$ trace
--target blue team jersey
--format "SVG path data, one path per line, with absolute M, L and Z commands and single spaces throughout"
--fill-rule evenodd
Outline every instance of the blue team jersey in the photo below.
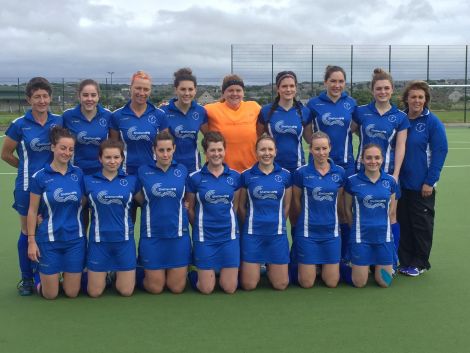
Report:
M 19 161 L 17 178 L 15 184 L 15 189 L 18 190 L 28 191 L 32 175 L 46 164 L 52 162 L 52 155 L 50 145 L 50 140 L 49 135 L 52 128 L 57 125 L 62 125 L 62 117 L 49 113 L 44 127 L 34 120 L 31 110 L 28 110 L 25 115 L 14 120 L 4 134 L 13 140 L 17 143 L 16 151 Z
M 76 138 L 76 142 L 75 146 L 73 164 L 79 167 L 84 171 L 96 169 L 101 167 L 98 157 L 99 153 L 99 146 L 103 140 L 108 139 L 109 123 L 112 113 L 98 104 L 97 109 L 97 113 L 93 119 L 89 120 L 82 114 L 80 105 L 77 105 L 76 107 L 65 111 L 62 116 L 64 126 L 71 131 Z
M 41 196 L 40 204 L 38 212 L 43 219 L 37 230 L 36 239 L 38 243 L 73 240 L 83 237 L 83 227 L 81 217 L 82 208 L 81 203 L 82 196 L 84 195 L 83 176 L 82 171 L 77 166 L 69 165 L 65 175 L 55 171 L 51 167 L 49 163 L 32 176 L 30 192 Z
M 185 166 L 174 161 L 166 172 L 153 164 L 140 167 L 138 171 L 138 177 L 145 199 L 141 215 L 140 238 L 144 237 L 175 238 L 189 235 L 189 225 L 187 211 L 184 205 L 184 198 L 188 173 Z
M 207 164 L 199 170 L 190 174 L 188 185 L 188 192 L 194 193 L 196 197 L 195 220 L 192 229 L 192 236 L 193 242 L 198 242 L 219 243 L 224 241 L 237 239 L 239 235 L 238 223 L 233 208 L 233 200 L 235 192 L 240 188 L 240 174 L 224 164 L 224 171 L 219 177 L 215 177 L 207 168 Z
M 330 170 L 324 175 L 320 174 L 311 163 L 300 168 L 294 173 L 293 184 L 302 190 L 302 199 L 301 197 L 302 210 L 297 221 L 294 236 L 299 237 L 309 237 L 320 240 L 325 239 L 331 239 L 339 236 L 339 223 L 337 211 L 338 191 L 345 184 L 345 172 L 343 168 L 334 164 L 330 159 Z
M 420 116 L 414 119 L 409 119 L 410 125 L 407 139 L 405 156 L 402 167 L 400 171 L 400 183 L 403 188 L 418 191 L 422 189 L 423 183 L 434 187 L 438 180 L 448 152 L 448 146 L 446 134 L 444 126 L 437 116 L 436 116 L 426 108 Z
M 369 143 L 373 143 L 377 144 L 381 147 L 384 158 L 383 168 L 388 174 L 393 174 L 394 168 L 394 156 L 396 140 L 396 134 L 402 130 L 406 130 L 409 126 L 409 122 L 406 114 L 394 105 L 384 115 L 380 115 L 375 106 L 375 100 L 367 105 L 358 106 L 353 116 L 353 120 L 359 127 L 360 143 L 356 163 L 356 169 L 359 170 L 361 166 L 361 162 L 362 148 Z
M 310 111 L 300 103 L 300 115 L 298 107 L 294 106 L 287 110 L 278 105 L 270 117 L 269 115 L 272 105 L 272 103 L 262 107 L 259 117 L 259 123 L 267 126 L 269 133 L 275 140 L 277 149 L 277 155 L 274 161 L 282 167 L 290 170 L 298 168 L 305 163 L 304 153 L 302 143 L 303 126 L 309 122 Z
M 346 182 L 345 191 L 351 195 L 353 200 L 352 204 L 353 212 L 353 217 L 350 237 L 350 241 L 354 243 L 383 243 L 392 241 L 392 236 L 389 215 L 389 211 L 391 196 L 397 192 L 397 184 L 394 178 L 390 175 L 382 171 L 379 179 L 374 183 L 365 175 L 364 170 L 349 177 Z
M 285 169 L 281 168 L 278 164 L 274 164 L 274 169 L 270 174 L 266 174 L 259 169 L 258 162 L 252 168 L 243 172 L 241 176 L 241 186 L 247 190 L 248 201 L 246 218 L 244 222 L 243 235 L 286 235 L 286 221 L 283 210 L 285 192 L 292 184 L 290 172 Z
M 92 215 L 89 233 L 89 240 L 92 242 L 115 242 L 132 240 L 134 236 L 134 225 L 131 218 L 130 211 L 134 195 L 141 189 L 136 176 L 126 175 L 121 169 L 117 176 L 111 180 L 108 179 L 100 172 L 90 175 L 84 177 L 84 181 L 85 193 L 92 210 Z
M 157 134 L 168 127 L 164 111 L 157 108 L 150 103 L 147 103 L 147 108 L 145 112 L 141 117 L 137 117 L 130 107 L 130 101 L 125 106 L 113 112 L 110 122 L 110 128 L 119 132 L 125 147 L 124 151 L 125 157 L 122 168 L 125 172 L 129 168 L 135 170 L 142 165 L 155 164 L 154 160 L 153 143 Z
M 193 101 L 187 113 L 185 114 L 178 109 L 175 104 L 176 98 L 170 100 L 169 104 L 160 108 L 166 113 L 167 122 L 171 133 L 175 137 L 176 150 L 173 158 L 179 163 L 185 165 L 189 173 L 201 168 L 201 159 L 197 147 L 198 135 L 201 125 L 207 123 L 207 114 L 204 108 L 200 105 Z
M 351 128 L 352 116 L 357 105 L 355 100 L 343 92 L 338 100 L 334 102 L 330 99 L 324 90 L 320 95 L 309 100 L 307 106 L 312 113 L 312 127 L 314 131 L 321 131 L 327 134 L 330 138 L 331 146 L 330 158 L 337 164 L 341 166 L 354 163 Z

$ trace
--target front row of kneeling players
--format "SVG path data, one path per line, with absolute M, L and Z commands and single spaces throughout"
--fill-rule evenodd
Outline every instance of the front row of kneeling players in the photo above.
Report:
M 362 158 L 363 167 L 358 174 L 346 179 L 343 170 L 329 159 L 330 143 L 328 136 L 321 132 L 314 133 L 310 148 L 314 161 L 298 169 L 293 176 L 274 162 L 276 147 L 273 138 L 263 134 L 256 143 L 257 164 L 240 174 L 224 165 L 225 143 L 223 136 L 217 132 L 207 132 L 202 143 L 207 162 L 201 169 L 189 175 L 185 167 L 173 160 L 175 145 L 172 135 L 162 131 L 154 141 L 156 164 L 140 166 L 136 176 L 124 174 L 120 168 L 124 158 L 122 142 L 107 140 L 100 145 L 99 156 L 103 171 L 87 176 L 70 163 L 74 151 L 75 137 L 65 128 L 55 126 L 51 132 L 53 160 L 32 177 L 30 208 L 28 214 L 28 256 L 39 264 L 38 289 L 45 298 L 53 299 L 59 294 L 59 276 L 63 273 L 62 288 L 68 297 L 76 297 L 85 283 L 89 296 L 97 297 L 104 292 L 108 271 L 116 272 L 115 288 L 124 296 L 132 295 L 135 285 L 153 293 L 161 293 L 165 287 L 176 294 L 184 291 L 189 265 L 194 264 L 198 269 L 189 273 L 190 283 L 201 292 L 208 294 L 214 290 L 218 276 L 221 289 L 228 293 L 235 292 L 240 282 L 241 287 L 248 290 L 256 288 L 259 281 L 261 264 L 267 264 L 267 276 L 274 289 L 285 289 L 291 281 L 308 288 L 314 285 L 318 265 L 322 268 L 322 278 L 327 286 L 335 288 L 340 278 L 341 242 L 337 213 L 337 198 L 344 188 L 347 214 L 352 225 L 348 252 L 352 267 L 342 266 L 342 274 L 346 281 L 360 288 L 366 284 L 370 265 L 375 265 L 375 279 L 380 286 L 386 287 L 390 284 L 395 250 L 390 230 L 389 207 L 397 187 L 395 180 L 380 169 L 383 159 L 380 147 L 372 144 L 364 147 Z M 141 205 L 140 237 L 137 262 L 135 255 L 134 229 L 133 218 L 135 203 Z M 92 215 L 87 243 L 80 216 L 86 203 Z M 291 204 L 291 221 L 294 225 L 291 255 L 286 230 L 286 221 Z M 192 247 L 189 235 L 189 222 L 192 226 Z

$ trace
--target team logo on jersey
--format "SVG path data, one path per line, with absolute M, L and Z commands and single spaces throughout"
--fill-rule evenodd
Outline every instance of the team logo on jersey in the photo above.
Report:
M 344 126 L 344 117 L 333 117 L 331 113 L 328 112 L 328 113 L 323 114 L 321 119 L 323 124 L 327 126 L 332 126 L 336 125 L 340 126 Z
M 38 152 L 46 151 L 50 150 L 50 142 L 41 143 L 39 138 L 35 138 L 31 140 L 30 145 L 31 150 Z
M 385 188 L 389 189 L 390 187 L 390 182 L 387 180 L 383 180 L 382 182 L 382 186 Z
M 74 173 L 71 174 L 71 179 L 76 182 L 77 180 L 78 182 L 78 176 Z
M 194 112 L 192 115 L 192 117 L 194 120 L 198 120 L 199 118 L 200 117 L 198 112 Z
M 227 180 L 227 184 L 232 185 L 234 184 L 234 179 L 231 177 L 227 177 L 226 182 Z
M 383 200 L 374 200 L 374 199 L 372 195 L 368 195 L 364 197 L 363 202 L 364 206 L 367 208 L 371 209 L 380 208 L 378 207 L 385 209 L 386 207 L 387 200 L 381 199 Z
M 375 128 L 375 124 L 371 124 L 366 126 L 365 131 L 366 135 L 370 137 L 371 138 L 378 138 L 386 140 L 386 131 L 382 130 L 379 130 Z
M 128 181 L 125 179 L 120 179 L 120 182 L 119 182 L 121 186 L 126 186 L 128 185 Z
M 132 126 L 127 132 L 127 135 L 129 139 L 134 141 L 143 140 L 150 141 L 150 132 L 147 131 L 143 132 L 138 132 L 136 126 Z
M 156 123 L 157 118 L 156 117 L 156 116 L 152 114 L 148 116 L 148 121 L 152 124 Z
M 263 190 L 263 186 L 258 186 L 253 189 L 253 196 L 258 199 L 264 200 L 267 199 L 271 199 L 276 200 L 277 198 L 277 191 L 275 190 L 269 190 L 267 191 Z
M 343 105 L 343 106 L 346 110 L 350 110 L 351 108 L 351 104 L 349 102 L 345 102 Z
M 424 132 L 426 127 L 427 126 L 423 123 L 418 123 L 416 126 L 416 131 L 419 132 Z
M 178 138 L 184 139 L 187 138 L 195 139 L 196 135 L 197 135 L 195 131 L 185 130 L 184 129 L 183 125 L 179 125 L 174 129 L 175 135 Z
M 281 134 L 292 134 L 297 135 L 297 127 L 294 125 L 285 125 L 285 124 L 284 120 L 281 120 L 276 123 L 275 123 L 274 127 L 275 131 Z
M 60 203 L 64 203 L 69 201 L 73 201 L 77 202 L 79 200 L 76 191 L 64 193 L 62 188 L 59 188 L 54 191 L 53 196 L 55 201 Z
M 101 118 L 99 119 L 99 123 L 102 127 L 106 127 L 107 125 L 107 120 L 105 118 Z
M 229 201 L 230 196 L 228 195 L 215 195 L 216 191 L 214 190 L 211 190 L 207 191 L 204 197 L 204 198 L 208 203 L 217 204 L 221 203 L 222 204 L 227 204 L 231 203 Z
M 175 169 L 174 171 L 174 175 L 177 177 L 181 177 L 182 175 L 182 171 L 179 169 Z
M 81 132 L 77 134 L 77 140 L 80 144 L 89 145 L 94 145 L 99 146 L 101 141 L 101 138 L 99 137 L 87 137 L 87 134 L 89 134 L 85 131 L 81 131 Z
M 162 188 L 162 183 L 156 183 L 152 186 L 151 190 L 152 194 L 157 197 L 171 197 L 175 198 L 176 196 L 176 188 Z
M 338 182 L 340 180 L 340 176 L 337 174 L 335 173 L 331 175 L 331 179 L 335 182 Z
M 334 199 L 334 192 L 324 192 L 322 191 L 322 187 L 315 187 L 312 191 L 312 195 L 314 200 L 319 201 L 328 201 L 332 202 Z
M 283 179 L 282 178 L 280 175 L 275 175 L 274 180 L 279 183 L 281 183 Z
M 397 120 L 397 117 L 395 115 L 391 115 L 389 116 L 388 117 L 388 121 L 393 123 L 394 122 L 398 121 Z
M 108 195 L 108 191 L 106 190 L 102 190 L 104 191 L 99 192 L 97 196 L 97 200 L 102 204 L 107 205 L 116 204 L 121 205 L 124 203 L 122 202 L 123 196 L 121 195 Z

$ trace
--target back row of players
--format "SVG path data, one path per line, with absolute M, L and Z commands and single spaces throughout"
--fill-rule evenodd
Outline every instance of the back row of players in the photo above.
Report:
M 197 80 L 187 68 L 175 72 L 175 98 L 160 110 L 150 103 L 151 78 L 141 70 L 132 76 L 131 99 L 125 106 L 112 113 L 99 106 L 99 86 L 94 80 L 84 80 L 79 87 L 80 105 L 58 117 L 48 112 L 52 93 L 50 84 L 44 78 L 34 78 L 27 84 L 26 95 L 32 109 L 13 122 L 7 131 L 1 158 L 18 169 L 14 207 L 20 215 L 21 231 L 18 247 L 22 277 L 19 294 L 30 294 L 33 288 L 31 260 L 39 262 L 43 296 L 53 298 L 58 294 L 59 273 L 64 272 L 64 291 L 70 297 L 78 294 L 85 253 L 84 231 L 89 222 L 82 223 L 81 212 L 86 198 L 92 211 L 88 250 L 88 294 L 98 296 L 104 290 L 106 271 L 117 271 L 116 287 L 124 295 L 130 295 L 134 289 L 136 263 L 133 237 L 132 200 L 142 205 L 139 263 L 145 270 L 137 275 L 137 283 L 152 293 L 161 292 L 165 286 L 177 293 L 185 288 L 187 267 L 192 261 L 199 269 L 190 276 L 200 292 L 211 293 L 216 285 L 215 273 L 220 271 L 220 286 L 231 294 L 237 287 L 239 266 L 242 288 L 253 289 L 258 284 L 260 264 L 268 263 L 268 277 L 274 288 L 283 289 L 288 285 L 289 250 L 286 232 L 286 217 L 290 217 L 293 238 L 292 257 L 294 264 L 291 279 L 306 287 L 314 286 L 317 265 L 322 265 L 322 278 L 331 288 L 338 284 L 341 256 L 352 262 L 352 274 L 344 267 L 343 276 L 357 286 L 365 286 L 370 265 L 376 265 L 376 281 L 384 287 L 390 283 L 395 250 L 392 242 L 399 243 L 395 196 L 398 189 L 396 181 L 400 175 L 403 192 L 402 225 L 406 231 L 401 240 L 399 252 L 402 273 L 416 275 L 429 267 L 434 211 L 434 189 L 447 153 L 447 142 L 442 124 L 428 109 L 429 89 L 426 83 L 414 81 L 405 89 L 403 99 L 408 111 L 402 112 L 389 102 L 394 87 L 390 75 L 379 68 L 375 70 L 372 81 L 373 102 L 357 108 L 355 101 L 344 92 L 346 75 L 340 67 L 328 66 L 325 73 L 325 92 L 310 100 L 306 108 L 296 98 L 297 77 L 290 71 L 281 72 L 275 77 L 278 94 L 274 102 L 262 108 L 257 103 L 243 101 L 244 83 L 237 75 L 224 77 L 221 101 L 202 107 L 195 102 Z M 206 135 L 203 141 L 206 163 L 201 169 L 196 137 L 200 131 Z M 302 136 L 309 142 L 313 160 L 304 167 Z M 356 167 L 352 149 L 352 132 L 359 132 L 360 143 Z M 193 227 L 193 260 L 188 232 L 188 218 Z M 243 225 L 240 251 L 237 212 Z M 62 125 L 68 129 L 54 128 L 51 141 L 48 133 L 54 125 Z M 417 211 L 417 203 L 425 203 L 427 212 Z M 43 221 L 37 226 L 38 212 Z M 259 138 L 264 130 L 270 134 Z

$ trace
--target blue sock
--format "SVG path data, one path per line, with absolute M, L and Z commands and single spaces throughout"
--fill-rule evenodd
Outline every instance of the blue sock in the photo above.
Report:
M 86 295 L 88 294 L 87 290 L 88 280 L 88 272 L 84 271 L 83 273 L 82 271 L 81 282 L 81 292 Z
M 399 223 L 395 223 L 391 225 L 391 227 L 394 243 L 394 256 L 393 269 L 396 270 L 398 266 L 398 251 L 400 240 L 400 227 Z
M 345 260 L 347 263 L 350 259 L 349 258 L 348 249 L 348 245 L 350 237 L 350 232 L 351 230 L 349 224 L 345 223 L 340 224 L 341 240 L 341 259 Z
M 290 284 L 299 285 L 298 276 L 298 264 L 296 263 L 290 262 L 288 268 L 289 282 Z
M 382 268 L 380 271 L 380 274 L 382 279 L 387 286 L 388 288 L 391 285 L 392 281 L 392 277 L 386 270 Z
M 191 286 L 194 290 L 199 291 L 199 290 L 197 287 L 198 278 L 198 274 L 196 270 L 190 270 L 188 273 L 188 279 Z
M 294 239 L 295 233 L 296 226 L 295 228 L 295 226 L 291 226 L 291 238 Z
M 35 271 L 33 275 L 34 285 L 34 287 L 39 295 L 42 296 L 42 292 L 40 288 L 41 284 L 41 282 L 40 275 L 38 271 Z
M 354 286 L 354 284 L 352 280 L 352 268 L 346 264 L 342 262 L 340 264 L 340 274 L 341 280 L 345 283 L 350 284 L 348 285 Z
M 18 249 L 19 264 L 21 273 L 22 279 L 32 279 L 33 277 L 32 263 L 28 256 L 28 237 L 21 231 L 20 234 L 17 245 Z
M 136 268 L 136 287 L 140 289 L 145 290 L 144 285 L 145 271 L 143 267 L 139 265 Z

